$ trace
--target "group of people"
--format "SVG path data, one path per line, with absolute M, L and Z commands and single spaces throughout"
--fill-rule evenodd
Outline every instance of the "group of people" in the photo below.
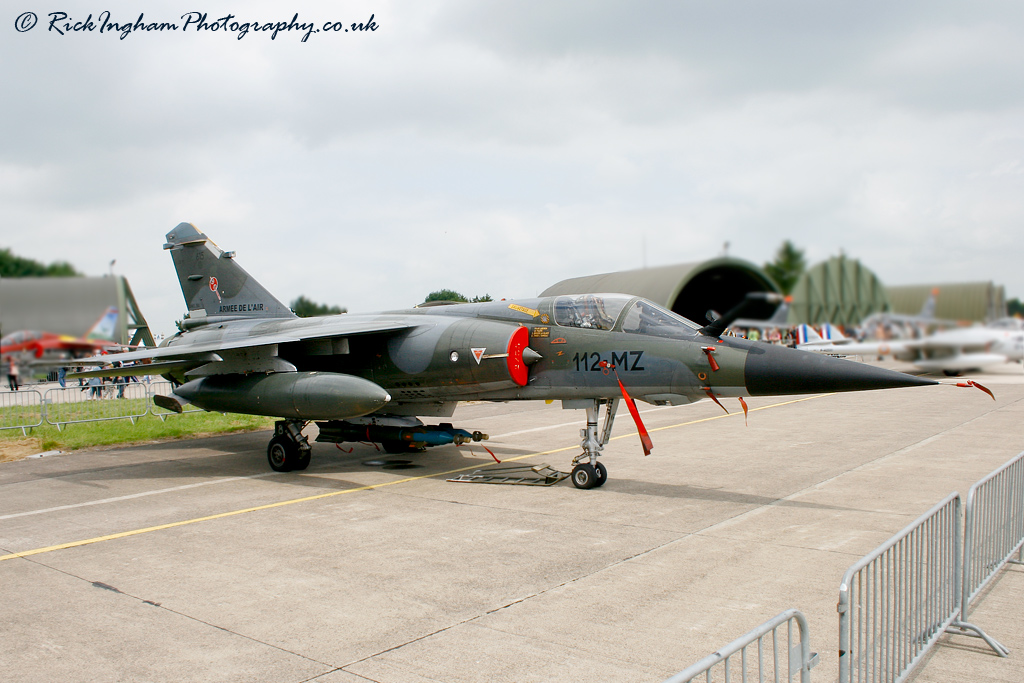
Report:
M 116 389 L 116 398 L 124 398 L 125 390 L 128 384 L 141 382 L 138 376 L 128 374 L 128 375 L 107 378 L 95 377 L 78 379 L 78 385 L 83 392 L 88 390 L 90 399 L 96 399 L 103 398 L 104 390 L 108 385 Z M 12 353 L 2 360 L 7 373 L 8 386 L 11 391 L 18 391 L 22 386 L 20 369 L 18 361 Z M 57 381 L 62 388 L 66 387 L 67 368 L 62 366 L 56 371 Z M 112 367 L 121 367 L 121 363 L 115 362 Z M 75 367 L 74 371 L 83 371 L 83 367 Z M 146 376 L 144 380 L 148 383 L 150 377 Z
M 773 327 L 762 330 L 759 328 L 753 327 L 748 329 L 740 328 L 736 329 L 730 328 L 729 332 L 730 336 L 739 336 L 754 341 L 762 341 L 774 344 L 780 344 L 788 346 L 795 346 L 796 342 L 796 337 L 794 328 L 789 328 L 781 329 Z
M 89 377 L 83 385 L 83 380 L 79 378 L 79 384 L 82 388 L 82 391 L 89 390 L 89 399 L 98 399 L 103 398 L 103 393 L 105 385 L 109 384 L 116 388 L 116 398 L 124 398 L 125 390 L 128 384 L 133 383 L 140 383 L 139 377 L 132 375 L 123 375 L 125 376 L 107 377 Z M 120 362 L 115 362 L 112 367 L 121 367 Z M 149 381 L 148 375 L 145 381 Z M 60 386 L 65 386 L 62 382 Z

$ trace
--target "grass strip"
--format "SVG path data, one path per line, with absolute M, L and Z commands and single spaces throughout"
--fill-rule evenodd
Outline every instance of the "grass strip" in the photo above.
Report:
M 53 450 L 66 451 L 90 447 L 195 437 L 201 435 L 249 431 L 273 428 L 274 418 L 269 417 L 199 411 L 169 415 L 164 421 L 151 413 L 136 419 L 134 424 L 128 419 L 121 419 L 65 424 L 60 431 L 54 426 L 45 423 L 29 430 L 28 438 L 38 442 L 38 452 Z M 19 428 L 0 431 L 0 461 L 4 460 L 3 453 L 17 445 L 23 447 L 26 439 Z

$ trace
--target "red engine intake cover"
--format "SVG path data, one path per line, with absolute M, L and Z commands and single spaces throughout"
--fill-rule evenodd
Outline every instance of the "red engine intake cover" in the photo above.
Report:
M 529 330 L 525 327 L 518 327 L 510 338 L 507 350 L 508 354 L 507 361 L 508 368 L 511 379 L 519 386 L 526 386 L 528 379 L 528 368 L 523 359 L 523 353 L 525 349 L 529 344 Z

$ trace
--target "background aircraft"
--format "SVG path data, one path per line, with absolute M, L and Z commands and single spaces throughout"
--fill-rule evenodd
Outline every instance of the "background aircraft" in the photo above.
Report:
M 765 319 L 753 318 L 741 318 L 734 321 L 730 324 L 730 329 L 742 331 L 755 328 L 761 331 L 766 331 L 772 329 L 776 329 L 781 331 L 789 329 L 791 326 L 788 320 L 789 313 L 792 297 L 787 297 L 781 299 L 775 310 L 770 317 Z
M 19 330 L 0 338 L 0 355 L 31 353 L 35 359 L 66 359 L 112 349 L 121 349 L 121 345 L 113 341 L 115 335 L 118 315 L 117 308 L 111 305 L 81 338 L 35 330 Z
M 919 313 L 915 315 L 887 312 L 873 313 L 860 322 L 859 329 L 868 337 L 878 340 L 921 338 L 929 332 L 941 328 L 949 328 L 958 326 L 956 321 L 936 318 L 937 299 L 940 293 L 940 288 L 932 288 Z M 830 339 L 823 329 L 822 338 Z
M 721 335 L 730 323 L 765 301 L 746 302 L 703 328 L 639 296 L 586 294 L 444 306 L 381 313 L 299 318 L 237 265 L 234 252 L 223 252 L 192 224 L 183 223 L 167 234 L 164 248 L 170 251 L 189 312 L 179 333 L 160 346 L 90 360 L 94 363 L 145 361 L 147 366 L 89 371 L 78 376 L 161 374 L 179 386 L 159 403 L 175 411 L 189 402 L 208 410 L 266 415 L 280 418 L 268 447 L 268 461 L 274 470 L 306 469 L 310 461 L 310 444 L 301 430 L 308 421 L 318 422 L 318 442 L 373 441 L 392 451 L 482 439 L 483 434 L 455 428 L 450 424 L 424 425 L 417 416 L 450 417 L 459 400 L 562 400 L 563 407 L 587 410 L 580 455 L 575 458 L 571 481 L 580 489 L 603 485 L 608 474 L 597 458 L 609 437 L 618 404 L 624 401 L 636 423 L 645 453 L 653 447 L 634 404 L 634 398 L 661 405 L 731 397 L 755 396 L 862 390 L 936 384 L 930 380 L 834 358 Z M 598 430 L 598 414 L 605 407 L 604 429 Z
M 882 356 L 891 355 L 900 360 L 908 361 L 927 372 L 941 372 L 950 376 L 993 365 L 1024 361 L 1024 332 L 1006 321 L 987 326 L 978 326 L 940 331 L 922 338 L 874 342 L 859 342 L 846 338 L 834 328 L 830 328 L 830 339 L 824 340 L 810 326 L 802 325 L 798 331 L 798 349 L 833 355 L 852 356 Z

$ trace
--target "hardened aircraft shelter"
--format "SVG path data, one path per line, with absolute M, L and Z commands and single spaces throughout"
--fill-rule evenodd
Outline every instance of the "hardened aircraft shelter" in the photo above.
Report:
M 0 284 L 0 328 L 5 334 L 20 330 L 37 330 L 78 337 L 85 334 L 111 306 L 117 307 L 118 314 L 113 341 L 126 345 L 155 345 L 151 332 L 127 280 L 122 276 L 103 277 L 45 277 L 3 278 Z
M 539 295 L 544 296 L 606 292 L 625 293 L 644 297 L 694 321 L 703 321 L 708 310 L 724 312 L 735 306 L 750 292 L 779 292 L 778 286 L 761 268 L 747 261 L 729 257 L 722 257 L 700 262 L 686 263 L 578 277 L 563 280 L 547 288 Z
M 894 313 L 912 315 L 919 313 L 931 293 L 935 291 L 935 306 L 934 317 L 943 320 L 982 322 L 991 321 L 1006 316 L 1006 306 L 1005 287 L 987 282 L 925 284 L 897 286 L 891 286 L 886 288 Z
M 829 323 L 847 326 L 855 326 L 871 313 L 888 312 L 891 308 L 886 288 L 875 274 L 856 259 L 849 259 L 841 255 L 815 265 L 804 273 L 793 289 L 789 321 L 794 324 L 799 323 L 818 324 Z

